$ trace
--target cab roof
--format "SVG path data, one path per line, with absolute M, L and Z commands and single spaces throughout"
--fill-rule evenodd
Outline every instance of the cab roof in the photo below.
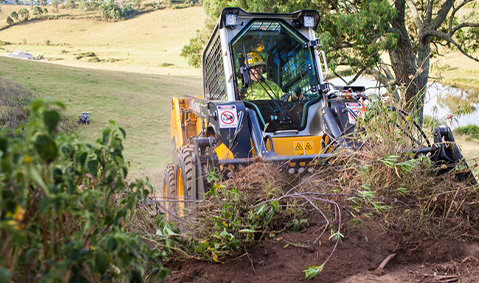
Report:
M 303 24 L 303 19 L 305 15 L 313 16 L 315 20 L 313 29 L 316 30 L 319 24 L 320 17 L 320 13 L 316 10 L 302 10 L 291 13 L 251 13 L 247 12 L 240 8 L 236 7 L 229 7 L 222 10 L 220 17 L 219 27 L 222 28 L 226 26 L 226 14 L 236 14 L 240 18 L 258 18 L 281 19 L 288 19 L 292 21 L 297 23 L 302 26 Z

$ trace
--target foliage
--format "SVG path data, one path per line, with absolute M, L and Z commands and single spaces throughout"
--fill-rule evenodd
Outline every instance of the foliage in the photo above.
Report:
M 9 16 L 8 16 L 6 21 L 8 25 L 12 25 L 14 22 L 14 20 Z
M 211 35 L 211 33 L 214 27 L 214 22 L 210 20 L 207 20 L 203 28 L 196 30 L 196 36 L 190 39 L 189 44 L 183 47 L 180 55 L 186 58 L 188 62 L 188 64 L 197 68 L 201 67 L 202 63 L 202 53 L 203 49 Z
M 103 132 L 96 145 L 86 144 L 74 136 L 56 132 L 61 119 L 58 110 L 64 108 L 62 103 L 48 99 L 36 99 L 30 105 L 31 116 L 21 133 L 22 138 L 7 138 L 3 130 L 0 134 L 0 233 L 2 255 L 0 262 L 0 282 L 5 280 L 30 282 L 49 281 L 75 281 L 126 280 L 138 282 L 148 275 L 150 279 L 162 281 L 169 271 L 162 267 L 160 252 L 150 249 L 134 234 L 127 234 L 122 224 L 135 216 L 135 206 L 147 197 L 152 188 L 148 180 L 126 181 L 127 168 L 122 155 L 125 132 L 113 122 Z
M 436 127 L 440 125 L 440 121 L 436 118 L 432 116 L 426 115 L 424 115 L 423 120 L 423 128 L 427 129 L 431 129 L 431 130 L 436 128 Z
M 220 262 L 229 256 L 235 255 L 247 248 L 267 238 L 274 237 L 278 231 L 297 231 L 309 225 L 299 206 L 278 201 L 275 197 L 281 192 L 277 189 L 268 193 L 255 190 L 250 195 L 244 187 L 241 191 L 237 188 L 223 185 L 215 171 L 210 171 L 208 179 L 213 184 L 206 196 L 206 200 L 204 204 L 196 206 L 190 212 L 195 219 L 194 224 L 181 223 L 183 230 L 191 231 L 190 235 L 183 234 L 170 222 L 163 220 L 158 224 L 157 237 L 152 239 L 162 247 L 166 247 L 164 256 L 194 258 L 216 262 Z
M 67 0 L 65 5 L 65 9 L 66 8 L 71 10 L 76 8 L 77 6 L 76 2 L 74 1 L 76 0 Z
M 60 1 L 58 0 L 52 0 L 51 4 L 53 8 L 53 12 L 57 13 L 58 11 L 58 6 Z
M 323 270 L 324 266 L 324 264 L 320 265 L 311 266 L 307 267 L 303 272 L 305 273 L 305 278 L 308 279 L 312 279 L 316 276 Z

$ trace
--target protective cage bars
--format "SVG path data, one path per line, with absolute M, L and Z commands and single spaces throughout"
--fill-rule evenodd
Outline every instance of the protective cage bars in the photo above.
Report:
M 218 29 L 216 29 L 209 44 L 206 48 L 203 55 L 203 70 L 204 98 L 212 100 L 223 100 L 226 95 L 226 83 L 223 63 L 223 59 L 221 55 L 221 46 L 220 37 Z

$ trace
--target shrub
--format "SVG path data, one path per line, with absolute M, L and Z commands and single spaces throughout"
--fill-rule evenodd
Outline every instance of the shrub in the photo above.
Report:
M 479 139 L 479 126 L 473 124 L 469 124 L 469 125 L 461 127 L 456 128 L 454 131 L 454 132 L 471 137 L 472 138 Z
M 2 252 L 0 259 L 0 281 L 26 282 L 121 281 L 142 281 L 146 275 L 152 281 L 163 281 L 169 270 L 162 268 L 159 250 L 150 250 L 137 234 L 125 232 L 124 223 L 134 218 L 136 205 L 147 197 L 152 188 L 148 180 L 126 181 L 127 171 L 122 152 L 125 132 L 113 122 L 103 132 L 96 145 L 86 144 L 76 136 L 57 132 L 60 116 L 57 110 L 65 108 L 62 103 L 46 99 L 36 99 L 30 105 L 31 115 L 22 133 L 22 138 L 9 138 L 0 131 L 0 240 Z

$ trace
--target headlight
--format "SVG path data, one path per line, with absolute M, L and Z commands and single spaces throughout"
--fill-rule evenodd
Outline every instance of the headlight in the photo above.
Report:
M 304 27 L 313 28 L 315 25 L 315 20 L 313 16 L 309 15 L 305 15 L 304 18 Z
M 237 15 L 235 14 L 226 14 L 225 19 L 225 25 L 228 26 L 233 26 L 237 25 Z

